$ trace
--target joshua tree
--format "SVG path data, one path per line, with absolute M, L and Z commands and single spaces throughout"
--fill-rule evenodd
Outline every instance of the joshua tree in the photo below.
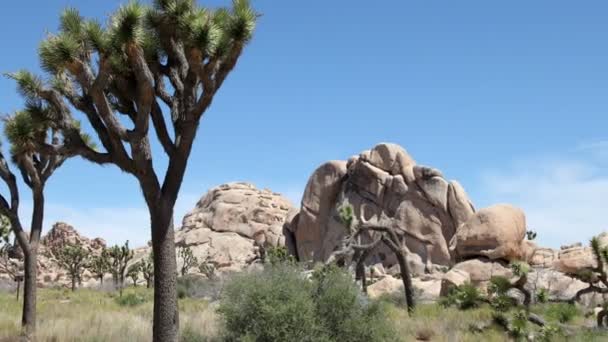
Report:
M 183 261 L 181 269 L 181 275 L 182 277 L 186 275 L 191 268 L 199 266 L 198 265 L 198 260 L 194 255 L 190 247 L 184 247 L 179 249 L 179 256 L 182 260 Z
M 17 283 L 16 297 L 19 301 L 21 282 L 23 278 L 20 271 L 20 265 L 13 260 L 9 257 L 10 241 L 10 232 L 11 234 L 10 224 L 9 220 L 5 216 L 1 216 L 0 219 L 0 272 L 8 275 L 11 279 Z
M 103 285 L 104 275 L 112 270 L 110 268 L 110 263 L 109 256 L 105 249 L 104 249 L 100 255 L 96 256 L 92 256 L 89 263 L 87 267 L 94 277 L 99 280 L 101 286 Z
M 608 264 L 608 246 L 602 246 L 599 237 L 593 237 L 590 242 L 590 246 L 597 263 L 594 267 L 582 269 L 572 275 L 582 281 L 588 283 L 588 287 L 585 288 L 578 291 L 570 301 L 572 303 L 579 301 L 584 294 L 593 293 L 601 294 L 603 295 L 608 293 L 608 276 L 606 268 Z M 598 327 L 605 327 L 608 316 L 608 303 L 604 303 L 602 310 L 598 313 L 597 320 Z
M 133 286 L 135 287 L 137 286 L 137 282 L 139 278 L 140 268 L 140 263 L 138 262 L 139 263 L 132 264 L 128 269 L 126 276 L 130 278 L 133 282 Z
M 83 272 L 88 261 L 88 253 L 82 246 L 78 245 L 68 244 L 56 252 L 55 255 L 60 266 L 67 271 L 71 280 L 71 290 L 76 291 L 76 284 L 81 282 Z
M 521 262 L 512 262 L 510 267 L 515 278 L 511 280 L 501 276 L 496 276 L 492 277 L 488 291 L 490 295 L 494 296 L 494 303 L 499 303 L 505 299 L 511 300 L 507 293 L 509 290 L 514 289 L 518 290 L 524 297 L 523 303 L 527 312 L 529 312 L 532 299 L 532 294 L 525 286 L 528 280 L 528 275 L 530 267 L 527 263 Z
M 149 253 L 151 254 L 146 258 L 142 259 L 139 263 L 140 263 L 140 269 L 146 282 L 146 287 L 150 289 L 154 280 L 154 272 L 153 253 Z
M 53 108 L 52 122 L 69 135 L 69 144 L 59 148 L 53 144 L 39 144 L 42 150 L 63 155 L 79 155 L 94 163 L 115 165 L 138 180 L 150 214 L 155 273 L 155 289 L 153 341 L 177 341 L 178 321 L 173 212 L 200 121 L 218 91 L 237 62 L 254 31 L 257 17 L 247 0 L 233 0 L 232 9 L 208 10 L 200 7 L 192 0 L 156 0 L 151 8 L 133 1 L 122 7 L 110 17 L 108 25 L 104 26 L 93 20 L 84 20 L 76 9 L 68 9 L 61 15 L 59 32 L 48 36 L 38 47 L 41 63 L 51 82 L 46 83 L 26 72 L 20 72 L 12 75 L 27 100 L 42 101 Z M 71 107 L 86 117 L 96 134 L 102 147 L 99 151 L 88 147 L 75 126 Z M 155 134 L 168 160 L 163 180 L 159 177 L 153 163 L 150 134 Z M 155 133 L 150 133 L 150 119 Z M 125 121 L 130 121 L 131 127 L 125 126 Z
M 134 257 L 134 253 L 129 247 L 129 243 L 127 240 L 124 245 L 120 246 L 116 245 L 104 251 L 107 257 L 111 260 L 110 265 L 110 271 L 112 275 L 114 286 L 119 289 L 120 296 L 122 296 L 122 292 L 124 284 L 125 274 L 128 262 Z
M 199 271 L 203 274 L 209 279 L 215 279 L 215 271 L 216 269 L 214 264 L 209 262 L 204 262 L 206 263 L 201 263 L 199 266 Z
M 527 239 L 531 241 L 536 239 L 537 235 L 538 234 L 534 231 L 528 230 L 527 232 L 526 230 L 526 235 Z
M 340 246 L 328 259 L 327 263 L 331 263 L 336 262 L 345 266 L 349 266 L 352 262 L 356 264 L 356 272 L 357 278 L 361 279 L 364 292 L 366 289 L 366 279 L 364 269 L 365 261 L 381 243 L 388 247 L 395 255 L 399 265 L 401 277 L 404 285 L 404 292 L 409 314 L 413 312 L 415 306 L 411 276 L 407 262 L 406 253 L 405 240 L 396 231 L 396 227 L 392 221 L 384 215 L 382 218 L 374 221 L 365 221 L 361 224 L 357 224 L 354 215 L 354 210 L 351 204 L 344 203 L 339 210 L 340 219 L 346 227 L 347 233 Z M 361 237 L 363 233 L 369 234 L 372 238 L 372 242 L 367 244 L 361 244 Z
M 31 191 L 33 198 L 32 216 L 29 236 L 24 229 L 19 216 L 19 209 L 20 199 L 17 179 L 9 166 L 4 154 L 0 152 L 0 175 L 6 186 L 9 196 L 0 195 L 0 213 L 9 219 L 11 229 L 24 256 L 24 289 L 22 317 L 22 332 L 27 337 L 31 337 L 36 330 L 36 289 L 38 249 L 43 227 L 44 205 L 44 193 L 45 185 L 56 169 L 64 163 L 66 155 L 51 154 L 36 148 L 41 145 L 52 145 L 58 148 L 63 148 L 68 141 L 57 125 L 48 119 L 56 114 L 52 107 L 39 100 L 32 98 L 27 101 L 25 109 L 5 118 L 4 127 L 5 134 L 10 144 L 10 156 L 21 176 L 23 181 Z M 73 128 L 75 139 L 80 139 L 86 146 L 87 136 L 79 132 L 77 121 L 69 123 Z M 24 96 L 29 92 L 27 88 L 22 88 Z M 33 85 L 37 82 L 31 79 Z

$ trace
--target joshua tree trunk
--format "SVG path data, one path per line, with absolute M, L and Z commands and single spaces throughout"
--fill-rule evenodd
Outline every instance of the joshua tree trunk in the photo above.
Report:
M 605 324 L 606 318 L 608 315 L 608 311 L 606 310 L 601 310 L 597 315 L 597 326 L 601 328 L 605 327 Z
M 158 342 L 172 342 L 177 341 L 178 334 L 179 320 L 176 285 L 177 283 L 177 276 L 176 272 L 177 268 L 174 240 L 174 230 L 171 215 L 161 215 L 159 216 L 152 216 L 152 240 L 154 263 L 154 314 L 153 341 Z
M 74 292 L 75 292 L 76 288 L 76 283 L 77 281 L 75 277 L 72 277 L 71 282 L 71 291 Z
M 22 314 L 22 324 L 23 334 L 29 337 L 36 331 L 36 294 L 37 288 L 36 284 L 37 272 L 37 251 L 33 250 L 31 251 L 24 251 L 24 295 L 23 293 L 24 300 Z
M 399 265 L 401 277 L 403 282 L 406 302 L 408 313 L 412 315 L 415 305 L 413 293 L 413 289 L 411 276 L 407 262 L 404 249 L 399 247 L 397 242 L 398 238 L 395 234 L 391 234 L 392 238 L 393 239 L 383 236 L 382 240 L 392 251 L 395 255 L 397 259 Z
M 23 334 L 29 338 L 35 333 L 36 327 L 36 301 L 37 279 L 37 263 L 38 243 L 40 239 L 43 221 L 44 203 L 44 197 L 41 189 L 33 189 L 33 205 L 31 229 L 30 237 L 28 242 L 24 232 L 19 233 L 20 237 L 17 239 L 21 247 L 24 254 L 24 300 L 22 314 L 22 324 Z
M 413 311 L 415 306 L 413 294 L 413 289 L 411 275 L 409 271 L 409 268 L 407 264 L 406 258 L 402 250 L 395 253 L 398 260 L 401 275 L 404 286 L 405 297 L 408 311 L 411 314 Z

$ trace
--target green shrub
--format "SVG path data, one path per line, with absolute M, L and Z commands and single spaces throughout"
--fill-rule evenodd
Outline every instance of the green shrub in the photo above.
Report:
M 224 317 L 226 341 L 242 341 L 246 340 L 257 341 L 314 341 L 324 339 L 315 321 L 315 308 L 310 295 L 313 286 L 303 278 L 298 271 L 283 267 L 276 267 L 257 273 L 238 275 L 225 288 L 218 311 Z
M 574 304 L 562 303 L 551 304 L 547 309 L 546 316 L 561 323 L 566 323 L 571 321 L 575 317 L 580 315 L 580 311 Z
M 537 338 L 538 341 L 545 342 L 549 342 L 554 341 L 556 337 L 557 337 L 563 334 L 560 328 L 554 325 L 549 324 L 544 326 L 543 326 L 538 333 Z
M 149 296 L 144 293 L 138 292 L 131 292 L 119 297 L 115 299 L 117 303 L 121 306 L 133 307 L 144 303 L 150 300 Z
M 313 299 L 316 304 L 316 313 L 324 330 L 331 341 L 390 341 L 395 336 L 384 305 L 378 302 L 369 302 L 367 298 L 362 295 L 357 285 L 353 282 L 350 274 L 341 271 L 331 270 L 320 277 L 316 277 L 313 284 L 315 292 Z
M 517 303 L 515 299 L 505 294 L 500 294 L 495 296 L 490 300 L 490 304 L 493 309 L 499 311 L 506 311 L 511 308 L 515 306 L 516 306 Z
M 225 326 L 225 341 L 324 341 L 328 342 L 339 341 L 395 341 L 396 337 L 384 305 L 375 302 L 369 303 L 354 284 L 349 275 L 338 271 L 324 272 L 322 276 L 317 275 L 312 281 L 305 278 L 298 269 L 285 265 L 278 265 L 257 273 L 238 275 L 228 283 L 223 293 L 218 311 L 223 318 Z
M 266 257 L 268 262 L 272 265 L 285 264 L 285 263 L 290 264 L 295 264 L 296 260 L 294 256 L 290 254 L 286 247 L 282 246 L 278 246 L 274 247 L 270 247 L 267 251 L 267 255 Z
M 514 313 L 512 318 L 509 324 L 509 333 L 514 337 L 525 337 L 528 333 L 528 314 L 524 311 L 519 311 Z
M 536 296 L 536 301 L 539 303 L 547 303 L 549 299 L 549 292 L 548 290 L 544 288 L 541 288 L 537 291 Z
M 446 297 L 440 299 L 439 303 L 446 307 L 452 306 L 456 306 L 461 309 L 464 310 L 478 307 L 481 302 L 483 301 L 483 297 L 479 290 L 473 285 L 469 283 L 465 283 L 465 284 L 452 288 L 449 293 Z

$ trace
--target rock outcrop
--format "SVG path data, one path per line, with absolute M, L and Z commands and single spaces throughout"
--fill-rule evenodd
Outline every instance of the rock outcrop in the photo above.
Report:
M 346 201 L 353 205 L 357 221 L 362 221 L 385 215 L 392 219 L 401 234 L 407 237 L 406 241 L 408 250 L 413 259 L 418 259 L 421 266 L 413 269 L 428 269 L 430 265 L 449 265 L 452 260 L 448 244 L 454 235 L 458 226 L 467 221 L 474 213 L 474 209 L 463 188 L 456 182 L 448 182 L 438 170 L 418 165 L 408 153 L 398 145 L 383 143 L 346 161 L 332 161 L 322 165 L 313 173 L 308 182 L 302 199 L 301 210 L 287 226 L 288 233 L 292 235 L 295 242 L 294 252 L 301 261 L 324 261 L 331 254 L 344 236 L 345 230 L 338 218 L 337 211 L 340 205 Z M 394 263 L 388 251 L 379 251 L 371 262 L 383 261 L 387 267 Z
M 62 286 L 70 284 L 66 271 L 59 266 L 55 257 L 56 252 L 64 247 L 68 244 L 73 244 L 81 246 L 91 255 L 99 255 L 106 246 L 106 242 L 100 238 L 90 239 L 79 234 L 77 230 L 69 224 L 62 222 L 56 222 L 46 235 L 42 237 L 38 257 L 38 269 L 37 282 L 40 287 Z M 96 283 L 88 270 L 83 273 L 82 283 L 84 287 L 92 286 Z M 14 255 L 20 258 L 22 254 L 17 244 L 13 247 Z
M 56 222 L 45 236 L 40 240 L 43 247 L 43 255 L 45 251 L 50 253 L 54 250 L 60 249 L 69 244 L 81 246 L 90 253 L 98 256 L 106 246 L 106 241 L 100 238 L 90 239 L 79 234 L 73 226 L 63 222 Z
M 526 260 L 529 246 L 525 241 L 526 231 L 526 224 L 525 215 L 522 210 L 506 204 L 501 204 L 482 209 L 477 212 L 467 221 L 459 227 L 451 243 L 451 247 L 455 252 L 457 259 L 464 259 L 474 257 L 487 257 L 491 259 L 501 259 L 510 261 L 517 260 Z
M 254 185 L 246 183 L 232 183 L 221 185 L 212 189 L 200 199 L 193 210 L 184 217 L 181 229 L 176 232 L 176 247 L 190 247 L 200 263 L 211 263 L 220 271 L 238 271 L 247 268 L 258 256 L 258 249 L 285 245 L 285 239 L 283 235 L 283 229 L 286 219 L 293 207 L 287 199 L 279 194 L 266 190 L 259 190 Z
M 571 245 L 562 247 L 557 253 L 557 260 L 554 261 L 553 268 L 563 273 L 572 274 L 585 269 L 591 269 L 597 267 L 597 261 L 590 246 L 582 246 L 581 243 Z M 605 232 L 597 236 L 601 248 L 608 247 L 608 233 Z

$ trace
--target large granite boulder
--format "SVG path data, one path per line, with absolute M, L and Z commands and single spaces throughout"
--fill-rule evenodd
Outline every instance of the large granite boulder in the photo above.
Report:
M 245 183 L 230 183 L 213 188 L 199 200 L 194 209 L 183 218 L 182 228 L 176 232 L 176 247 L 190 247 L 200 263 L 211 263 L 220 271 L 238 271 L 244 269 L 258 257 L 260 248 L 266 248 L 285 245 L 283 230 L 285 221 L 293 207 L 287 199 L 279 194 L 266 190 L 259 190 L 254 185 Z M 178 265 L 182 262 L 178 256 Z
M 416 303 L 426 303 L 435 301 L 440 297 L 441 284 L 441 280 L 437 278 L 424 277 L 422 278 L 412 278 L 412 286 Z M 391 276 L 386 276 L 371 285 L 367 289 L 367 293 L 370 298 L 376 299 L 385 296 L 396 298 L 404 297 L 404 286 L 402 280 Z
M 472 217 L 459 227 L 451 243 L 451 247 L 455 252 L 457 259 L 464 259 L 474 257 L 486 257 L 491 259 L 518 260 L 527 260 L 533 246 L 525 241 L 526 231 L 526 222 L 525 215 L 522 210 L 507 204 L 500 204 L 479 210 Z
M 457 182 L 448 182 L 438 170 L 417 165 L 413 159 L 403 148 L 395 144 L 383 143 L 344 162 L 335 161 L 324 164 L 311 175 L 303 196 L 300 212 L 286 225 L 288 233 L 293 236 L 295 253 L 301 261 L 325 261 L 339 244 L 345 233 L 345 229 L 338 217 L 338 209 L 342 203 L 347 202 L 354 206 L 356 220 L 360 222 L 369 220 L 375 217 L 386 216 L 390 219 L 399 233 L 406 238 L 407 252 L 418 257 L 423 268 L 428 270 L 429 265 L 449 265 L 452 259 L 448 245 L 458 226 L 469 219 L 474 213 L 473 207 L 464 190 Z M 396 262 L 387 249 L 380 249 L 371 259 L 369 263 L 383 262 L 385 266 L 391 266 Z

